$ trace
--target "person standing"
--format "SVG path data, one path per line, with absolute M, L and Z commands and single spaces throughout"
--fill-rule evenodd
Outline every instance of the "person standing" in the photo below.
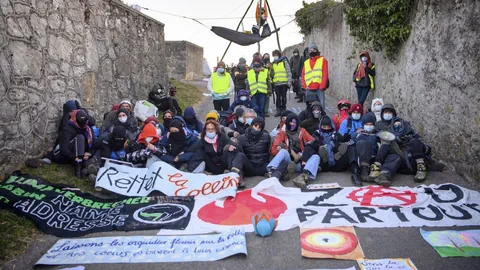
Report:
M 301 77 L 304 64 L 307 59 L 309 59 L 309 51 L 308 47 L 306 47 L 303 52 L 302 56 L 300 56 L 299 63 L 299 65 L 297 69 L 299 92 L 300 92 L 299 97 L 298 103 L 303 103 L 305 98 L 305 90 L 302 86 L 301 81 L 302 83 L 302 79 Z
M 306 96 L 311 95 L 316 95 L 321 104 L 323 109 L 325 106 L 325 92 L 328 86 L 328 62 L 325 57 L 321 56 L 317 45 L 313 42 L 309 47 L 309 59 L 304 62 L 304 64 L 301 75 L 302 81 L 302 86 L 306 91 Z
M 250 92 L 252 98 L 253 106 L 258 108 L 259 116 L 263 118 L 265 117 L 265 109 L 264 107 L 266 103 L 268 93 L 271 92 L 271 84 L 269 76 L 269 73 L 267 69 L 263 68 L 259 60 L 253 60 L 253 70 L 248 71 L 247 80 L 247 88 Z
M 282 53 L 278 50 L 274 50 L 272 54 L 274 58 L 274 62 L 272 64 L 272 70 L 271 75 L 273 86 L 276 96 L 276 110 L 275 117 L 280 116 L 282 111 L 286 110 L 287 96 L 287 92 L 292 84 L 292 75 L 291 71 L 290 66 L 287 59 L 280 54 Z
M 248 70 L 246 64 L 246 59 L 242 57 L 242 58 L 239 59 L 239 61 L 238 65 L 234 68 L 233 73 L 234 77 L 235 89 L 235 97 L 237 97 L 239 91 L 243 89 L 246 89 L 246 84 L 245 80 L 247 79 L 247 74 Z
M 266 68 L 269 73 L 271 73 L 272 64 L 270 61 L 270 55 L 267 53 L 266 53 L 262 56 L 261 60 L 264 68 Z M 269 92 L 265 101 L 264 111 L 264 115 L 265 117 L 269 117 L 270 116 L 269 111 L 270 97 L 272 96 L 272 92 Z
M 225 63 L 221 61 L 217 65 L 216 72 L 212 73 L 207 88 L 212 94 L 213 99 L 214 109 L 218 111 L 227 111 L 230 106 L 230 102 L 229 95 L 233 92 L 234 88 L 234 83 L 230 74 L 226 72 L 225 67 Z
M 293 56 L 290 59 L 289 63 L 291 68 L 292 76 L 293 90 L 295 93 L 295 99 L 299 99 L 300 98 L 300 94 L 299 87 L 300 89 L 299 83 L 299 79 L 298 81 L 299 75 L 298 70 L 300 62 L 300 58 L 299 51 L 296 47 L 293 52 Z
M 361 62 L 358 64 L 353 73 L 353 79 L 357 92 L 358 99 L 358 103 L 363 105 L 368 95 L 369 91 L 373 91 L 375 86 L 374 84 L 375 70 L 375 66 L 370 57 L 368 51 L 362 51 L 360 54 L 360 58 Z

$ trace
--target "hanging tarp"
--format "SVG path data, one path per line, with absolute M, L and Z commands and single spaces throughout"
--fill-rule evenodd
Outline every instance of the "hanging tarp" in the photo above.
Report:
M 242 46 L 247 46 L 252 45 L 263 40 L 268 37 L 272 34 L 280 30 L 281 29 L 277 29 L 271 32 L 268 25 L 264 25 L 263 28 L 262 35 L 254 34 L 248 34 L 241 32 L 236 31 L 226 28 L 222 27 L 212 26 L 211 31 L 217 35 L 230 41 Z

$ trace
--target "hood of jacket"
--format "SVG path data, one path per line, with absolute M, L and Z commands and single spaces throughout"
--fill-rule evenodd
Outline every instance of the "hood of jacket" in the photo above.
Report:
M 325 115 L 321 117 L 320 120 L 318 128 L 320 131 L 321 129 L 322 122 L 327 121 L 329 121 L 332 128 L 332 131 L 336 131 L 335 128 L 334 122 L 333 121 L 329 116 Z
M 382 106 L 383 108 L 384 102 L 382 98 L 376 98 L 372 100 L 371 107 L 371 111 L 376 113 L 376 110 L 375 112 L 374 107 L 375 103 L 380 102 L 380 103 Z M 379 114 L 382 111 L 378 111 Z
M 240 99 L 241 96 L 247 96 L 249 99 L 250 95 L 250 94 L 248 90 L 242 89 L 238 92 L 236 99 L 237 102 L 243 102 Z
M 389 110 L 393 111 L 393 118 L 396 118 L 397 117 L 397 113 L 394 106 L 392 105 L 394 104 L 386 104 L 384 105 L 383 106 L 381 112 L 381 118 L 383 121 L 387 121 L 383 118 L 383 116 L 385 109 L 389 109 Z
M 194 107 L 186 107 L 184 113 L 184 118 L 196 118 L 196 114 L 193 108 Z
M 371 61 L 370 55 L 369 55 L 368 51 L 364 51 L 360 52 L 359 57 L 362 58 L 360 57 L 365 56 L 369 59 L 366 61 Z
M 392 120 L 390 131 L 398 137 L 400 137 L 411 134 L 412 135 L 414 134 L 414 130 L 411 125 L 409 121 L 404 120 L 398 117 L 394 117 Z M 401 128 L 397 130 L 394 129 L 394 124 L 397 122 L 401 122 Z
M 291 131 L 290 121 L 291 122 L 294 118 L 296 121 L 296 127 L 295 131 L 298 131 L 300 128 L 300 124 L 298 116 L 294 113 L 290 113 L 287 117 L 285 123 L 284 128 L 285 126 L 286 131 Z

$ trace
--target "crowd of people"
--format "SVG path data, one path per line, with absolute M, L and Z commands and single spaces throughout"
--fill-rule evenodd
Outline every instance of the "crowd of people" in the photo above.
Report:
M 412 174 L 416 182 L 425 181 L 428 170 L 438 170 L 442 167 L 432 159 L 430 147 L 423 142 L 410 123 L 401 117 L 392 104 L 384 104 L 383 99 L 373 99 L 371 106 L 363 106 L 368 94 L 374 87 L 375 67 L 367 51 L 359 54 L 360 60 L 353 73 L 353 79 L 358 95 L 358 102 L 353 104 L 347 100 L 340 100 L 337 104 L 338 113 L 329 117 L 325 111 L 325 92 L 329 85 L 327 59 L 321 55 L 317 45 L 313 43 L 300 55 L 297 49 L 289 61 L 279 50 L 272 51 L 273 63 L 268 54 L 255 53 L 249 67 L 245 58 L 241 58 L 231 74 L 225 71 L 225 63 L 219 62 L 208 83 L 208 88 L 212 94 L 214 109 L 207 114 L 204 122 L 197 117 L 193 107 L 187 107 L 183 112 L 175 99 L 159 84 L 154 86 L 147 98 L 164 113 L 161 121 L 154 115 L 141 122 L 135 116 L 132 103 L 124 99 L 104 116 L 103 125 L 97 129 L 95 119 L 76 101 L 66 102 L 55 148 L 42 159 L 32 159 L 27 162 L 30 166 L 36 167 L 43 163 L 71 163 L 75 165 L 75 175 L 95 181 L 97 173 L 105 158 L 131 163 L 138 167 L 149 167 L 153 162 L 161 160 L 185 172 L 212 174 L 235 172 L 240 175 L 239 188 L 245 187 L 245 177 L 256 176 L 275 177 L 283 181 L 293 181 L 299 188 L 304 188 L 322 172 L 330 171 L 337 172 L 350 170 L 352 183 L 359 186 L 364 182 L 372 182 L 388 187 L 396 173 Z M 294 89 L 299 102 L 305 102 L 305 108 L 299 115 L 286 109 L 286 94 L 290 88 Z M 274 92 L 276 109 L 275 117 L 279 117 L 279 124 L 270 132 L 265 129 L 265 119 L 268 115 L 269 98 Z M 227 112 L 230 121 L 221 121 L 221 112 Z M 393 135 L 390 139 L 378 135 L 382 132 Z M 230 104 L 230 93 L 235 93 L 234 103 Z

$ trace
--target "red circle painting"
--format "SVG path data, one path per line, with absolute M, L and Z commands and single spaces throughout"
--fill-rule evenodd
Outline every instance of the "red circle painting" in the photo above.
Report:
M 256 199 L 251 196 L 251 190 L 246 190 L 241 192 L 237 193 L 236 198 L 232 200 L 228 198 L 224 203 L 224 208 L 216 206 L 214 202 L 207 204 L 200 209 L 198 213 L 198 216 L 202 221 L 214 224 L 223 225 L 247 225 L 252 223 L 252 217 L 255 213 L 264 212 L 276 219 L 287 210 L 286 204 L 281 200 L 275 197 L 266 195 L 258 192 L 259 196 L 265 199 L 265 203 Z
M 315 229 L 303 232 L 300 237 L 301 239 L 301 247 L 305 250 L 312 252 L 325 254 L 332 255 L 344 255 L 354 251 L 358 244 L 358 240 L 356 236 L 352 233 L 336 229 Z

